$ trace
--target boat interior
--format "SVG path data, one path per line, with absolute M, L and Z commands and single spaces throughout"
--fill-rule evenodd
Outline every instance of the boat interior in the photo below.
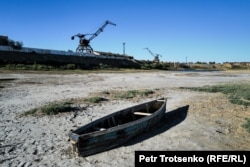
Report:
M 79 135 L 91 133 L 98 131 L 102 131 L 107 129 L 125 124 L 131 122 L 147 117 L 158 111 L 165 101 L 165 100 L 161 99 L 163 100 L 158 100 L 153 102 L 140 105 L 125 109 L 95 121 L 75 131 L 74 133 Z

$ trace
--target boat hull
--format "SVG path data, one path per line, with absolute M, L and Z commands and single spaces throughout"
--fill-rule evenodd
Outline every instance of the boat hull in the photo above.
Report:
M 81 156 L 85 157 L 93 154 L 109 150 L 123 144 L 132 138 L 140 134 L 145 131 L 149 130 L 149 129 L 160 121 L 164 115 L 166 111 L 166 101 L 165 97 L 160 99 L 154 100 L 149 102 L 137 105 L 114 113 L 103 118 L 99 119 L 76 130 L 72 132 L 69 136 L 72 144 L 73 144 L 73 148 L 74 152 Z M 89 131 L 95 127 L 102 125 L 110 128 L 104 129 L 106 130 L 101 129 L 93 131 Z M 123 121 L 127 122 L 120 125 L 119 122 Z M 152 106 L 156 104 L 157 103 L 155 110 Z M 148 112 L 140 112 L 144 110 Z M 106 123 L 109 125 L 104 125 L 106 120 Z M 133 116 L 137 114 L 137 117 Z

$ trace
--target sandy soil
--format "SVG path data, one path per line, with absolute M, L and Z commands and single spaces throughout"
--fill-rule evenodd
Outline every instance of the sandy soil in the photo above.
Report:
M 20 167 L 37 166 L 59 167 L 66 166 L 134 166 L 134 151 L 139 150 L 250 150 L 250 134 L 242 126 L 246 117 L 250 118 L 250 108 L 231 104 L 226 97 L 226 96 L 220 93 L 205 93 L 179 89 L 179 87 L 189 87 L 220 84 L 220 83 L 243 82 L 250 82 L 250 72 L 177 72 L 159 71 L 155 72 L 121 73 L 56 74 L 5 72 L 0 72 L 0 166 L 16 166 Z M 67 136 L 69 131 L 90 122 L 91 120 L 96 119 L 108 114 L 127 107 L 156 98 L 162 96 L 168 97 L 167 112 L 175 114 L 170 114 L 164 119 L 162 124 L 148 132 L 141 135 L 122 146 L 118 148 L 84 158 L 74 156 L 71 151 L 72 148 Z M 73 98 L 86 97 L 95 92 L 115 90 L 130 90 L 133 89 L 159 89 L 160 93 L 152 97 L 138 100 L 113 100 L 104 102 L 97 105 L 89 105 L 86 110 L 78 113 L 77 117 L 73 118 L 73 113 L 65 113 L 53 116 L 34 117 L 30 116 L 26 117 L 20 115 L 25 111 L 56 101 Z

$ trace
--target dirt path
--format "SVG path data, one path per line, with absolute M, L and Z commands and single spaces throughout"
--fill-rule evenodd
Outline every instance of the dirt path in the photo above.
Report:
M 221 83 L 240 82 L 250 82 L 250 72 L 187 72 L 172 72 L 158 71 L 160 72 L 120 73 L 61 74 L 8 73 L 0 72 L 0 152 L 1 156 L 0 161 L 1 166 L 96 166 L 134 166 L 134 151 L 139 150 L 250 150 L 250 134 L 241 126 L 244 122 L 246 117 L 250 118 L 250 109 L 229 103 L 225 95 L 218 93 L 203 93 L 180 89 L 178 87 L 189 87 L 209 85 L 213 85 Z M 123 100 L 114 100 L 91 106 L 79 114 L 72 121 L 73 113 L 68 113 L 60 114 L 55 116 L 33 117 L 21 117 L 20 115 L 25 111 L 41 106 L 50 102 L 73 98 L 85 97 L 94 92 L 117 90 L 130 90 L 132 89 L 156 89 L 160 90 L 159 96 L 164 96 L 169 97 L 167 108 L 168 112 L 179 110 L 185 108 L 186 112 L 186 116 L 180 119 L 181 115 L 172 115 L 164 121 L 167 123 L 157 128 L 138 137 L 119 148 L 84 158 L 76 158 L 71 153 L 71 147 L 67 135 L 70 130 L 108 114 L 135 104 L 149 100 L 156 97 L 150 97 L 146 99 L 141 99 L 137 101 Z

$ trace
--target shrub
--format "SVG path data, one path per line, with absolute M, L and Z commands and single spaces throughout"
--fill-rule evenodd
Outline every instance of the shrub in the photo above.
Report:
M 22 49 L 23 43 L 18 41 L 9 40 L 8 45 L 12 47 L 13 49 L 17 49 L 18 50 Z
M 76 69 L 76 65 L 74 64 L 67 64 L 66 68 L 70 70 Z

